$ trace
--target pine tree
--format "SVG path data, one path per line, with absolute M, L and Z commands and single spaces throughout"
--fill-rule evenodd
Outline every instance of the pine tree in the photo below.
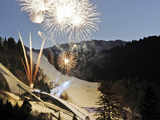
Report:
M 2 38 L 0 36 L 0 50 L 2 47 Z
M 10 37 L 9 39 L 8 37 L 8 48 L 10 49 L 14 49 L 16 47 L 16 43 L 14 39 L 15 38 Z
M 100 105 L 102 105 L 101 109 L 99 113 L 100 117 L 99 116 L 99 120 L 115 120 L 121 118 L 122 108 L 120 103 L 117 97 L 112 94 L 107 94 L 109 95 L 102 95 L 100 98 L 100 102 L 99 100 Z
M 117 96 L 113 91 L 112 93 L 111 86 L 107 86 L 109 87 L 105 89 L 108 89 L 103 93 L 102 94 L 100 97 L 98 104 L 101 105 L 100 109 L 98 111 L 98 116 L 97 114 L 98 118 L 96 119 L 101 120 L 117 120 L 122 117 L 122 111 L 123 113 L 122 107 L 119 96 Z
M 22 47 L 21 42 L 19 39 L 18 42 L 16 46 L 18 52 L 20 56 L 23 56 L 23 51 Z
M 159 102 L 155 93 L 156 92 L 154 92 L 152 87 L 148 87 L 148 90 L 147 88 L 146 93 L 143 100 L 142 101 L 141 108 L 140 106 L 142 117 L 143 120 L 151 120 L 160 119 L 160 115 L 158 115 L 157 110 L 157 103 Z
M 3 46 L 6 51 L 8 48 L 8 42 L 5 36 L 5 39 L 3 43 Z

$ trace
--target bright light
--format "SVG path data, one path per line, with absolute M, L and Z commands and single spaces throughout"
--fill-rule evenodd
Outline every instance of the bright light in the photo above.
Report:
M 30 14 L 30 20 L 35 23 L 39 24 L 43 22 L 44 18 L 44 16 L 42 12 L 38 12 L 40 13 L 34 13 Z
M 65 72 L 68 72 L 66 73 L 70 72 L 70 70 L 74 68 L 76 66 L 77 62 L 76 56 L 72 53 L 68 51 L 64 51 L 66 52 L 62 52 L 58 57 L 58 61 L 57 62 L 60 69 L 65 70 Z
M 28 13 L 32 22 L 37 23 L 43 23 L 44 29 L 53 33 L 51 33 L 54 37 L 54 39 L 60 39 L 65 37 L 68 41 L 74 41 L 78 42 L 90 39 L 92 32 L 96 32 L 98 30 L 98 26 L 96 25 L 100 22 L 99 17 L 99 15 L 96 10 L 96 6 L 89 1 L 91 0 L 17 0 L 19 1 L 21 6 L 22 6 L 22 10 Z
M 24 11 L 28 12 L 29 14 L 33 12 L 37 13 L 41 11 L 45 11 L 47 8 L 46 3 L 48 2 L 45 0 L 19 0 L 21 5 L 23 6 L 22 9 Z
M 75 17 L 74 15 L 72 19 L 72 23 L 75 27 L 76 26 L 83 24 L 84 21 L 82 17 L 78 15 L 75 15 Z
M 71 83 L 71 80 L 67 81 L 66 81 L 59 86 L 55 88 L 54 87 L 51 91 L 51 94 L 56 95 L 58 97 L 62 96 L 61 95 L 64 91 L 64 90 L 68 89 Z
M 56 15 L 58 23 L 62 23 L 67 21 L 68 20 L 74 15 L 72 6 L 68 5 L 61 5 L 63 6 L 58 6 L 56 10 Z
M 65 58 L 64 61 L 64 62 L 66 66 L 69 62 L 69 59 Z
M 97 30 L 97 23 L 100 21 L 98 17 L 99 15 L 96 10 L 96 7 L 88 0 L 55 0 L 55 2 L 53 6 L 46 12 L 46 18 L 43 24 L 45 29 L 50 31 L 54 33 L 54 37 L 56 40 L 56 36 L 59 39 L 63 39 L 65 35 L 69 38 L 66 39 L 73 41 L 77 41 L 78 42 L 86 40 L 90 38 L 92 32 L 98 31 Z
M 30 88 L 33 88 L 34 86 L 34 84 L 32 82 L 30 85 Z
M 48 0 L 17 0 L 19 1 L 21 6 L 22 6 L 22 10 L 21 8 L 22 11 L 26 11 L 29 15 L 32 22 L 37 23 L 42 23 L 44 20 L 44 14 L 45 12 L 48 8 Z
M 61 95 L 64 91 L 65 90 L 68 88 L 69 88 L 71 81 L 67 81 L 65 82 L 61 85 L 59 87 L 58 94 L 57 92 L 56 96 L 60 97 Z

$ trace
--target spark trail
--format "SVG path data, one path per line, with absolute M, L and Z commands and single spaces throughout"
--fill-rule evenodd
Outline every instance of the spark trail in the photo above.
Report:
M 46 39 L 43 37 L 41 32 L 39 31 L 38 33 L 42 40 L 42 42 L 40 50 L 38 57 L 36 66 L 35 71 L 33 76 L 33 80 L 37 79 L 36 78 L 37 73 L 39 68 L 41 56 L 42 56 L 43 50 L 45 43 Z
M 29 64 L 26 52 L 22 38 L 21 34 L 19 32 L 19 38 L 21 42 L 22 47 L 25 60 L 25 63 L 22 58 L 22 62 L 24 66 L 24 67 L 27 77 L 27 78 L 29 82 L 30 87 L 33 88 L 34 86 L 34 80 L 35 80 L 39 69 L 40 61 L 43 51 L 44 46 L 46 39 L 43 37 L 41 32 L 38 32 L 39 35 L 42 39 L 43 40 L 41 46 L 37 61 L 36 66 L 34 72 L 33 69 L 33 61 L 32 57 L 33 59 L 32 48 L 32 43 L 31 32 L 29 37 L 30 47 L 30 55 L 29 53 L 30 59 L 30 64 Z

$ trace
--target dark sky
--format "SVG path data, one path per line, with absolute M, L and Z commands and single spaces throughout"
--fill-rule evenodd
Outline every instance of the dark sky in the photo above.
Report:
M 104 40 L 114 40 L 118 39 L 125 40 L 133 40 L 145 37 L 145 36 L 154 35 L 160 35 L 160 0 L 90 0 L 93 1 L 97 6 L 97 11 L 101 13 L 101 21 L 99 31 L 93 34 L 93 38 L 91 39 Z M 18 37 L 18 32 L 21 32 L 23 36 L 25 44 L 28 45 L 28 40 L 29 32 L 32 32 L 33 40 L 33 47 L 39 48 L 40 46 L 40 39 L 37 34 L 37 31 L 43 31 L 42 26 L 38 24 L 35 24 L 30 21 L 28 16 L 25 12 L 21 12 L 19 4 L 16 0 L 0 0 L 0 36 L 5 37 L 9 37 L 11 36 L 17 39 Z M 50 44 L 48 43 L 47 47 Z

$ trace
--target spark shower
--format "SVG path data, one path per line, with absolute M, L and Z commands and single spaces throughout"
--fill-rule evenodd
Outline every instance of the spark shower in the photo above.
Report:
M 42 24 L 43 28 L 48 32 L 54 36 L 54 39 L 57 39 L 66 38 L 68 42 L 78 42 L 86 40 L 90 38 L 93 32 L 96 32 L 98 29 L 98 24 L 100 21 L 99 17 L 99 13 L 96 10 L 96 5 L 95 5 L 89 0 L 18 0 L 21 6 L 21 10 L 27 12 L 29 15 L 31 21 L 35 23 Z

